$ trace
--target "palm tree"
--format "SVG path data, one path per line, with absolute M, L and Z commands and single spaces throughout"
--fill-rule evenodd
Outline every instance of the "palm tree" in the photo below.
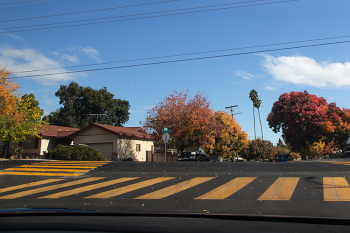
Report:
M 255 113 L 254 111 L 255 103 L 258 97 L 256 90 L 252 89 L 250 93 L 249 94 L 249 98 L 252 100 L 253 104 L 253 113 L 254 123 L 254 127 L 255 141 L 256 139 L 256 133 L 255 118 Z
M 254 104 L 254 107 L 258 109 L 259 119 L 261 127 L 262 139 L 263 141 L 263 134 L 262 125 L 261 121 L 259 108 L 260 108 L 262 102 L 257 96 L 257 98 Z

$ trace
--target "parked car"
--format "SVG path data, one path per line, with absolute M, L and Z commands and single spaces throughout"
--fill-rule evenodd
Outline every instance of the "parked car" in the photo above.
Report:
M 276 162 L 286 162 L 290 160 L 292 160 L 292 158 L 290 154 L 278 154 L 276 158 Z
M 247 160 L 239 156 L 238 155 L 238 159 L 237 157 L 233 157 L 232 160 L 234 162 L 247 162 Z
M 191 148 L 187 148 L 182 152 L 178 155 L 178 161 L 210 161 L 210 160 L 209 156 L 205 153 L 203 149 L 199 147 L 189 147 Z

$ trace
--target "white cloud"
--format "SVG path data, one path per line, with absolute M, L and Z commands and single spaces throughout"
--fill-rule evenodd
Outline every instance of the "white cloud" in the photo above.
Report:
M 10 37 L 16 39 L 21 40 L 25 40 L 19 36 L 15 34 L 10 33 L 6 33 L 3 31 L 4 30 L 0 30 L 0 32 L 3 32 L 4 32 L 4 33 L 2 33 L 2 34 Z
M 243 78 L 247 80 L 252 80 L 252 77 L 254 77 L 254 75 L 243 71 L 236 71 L 235 74 L 236 75 Z
M 265 89 L 274 91 L 277 89 L 274 87 L 265 85 Z
M 308 85 L 320 88 L 340 88 L 345 86 L 350 87 L 350 62 L 343 63 L 317 62 L 311 58 L 303 56 L 284 56 L 276 57 L 269 55 L 264 55 L 265 60 L 263 64 L 267 72 L 271 75 L 277 80 L 285 82 L 290 83 L 301 85 Z
M 90 47 L 85 47 L 87 48 L 81 48 L 88 57 L 96 59 L 99 54 L 99 52 L 97 50 Z
M 257 75 L 251 74 L 247 72 L 243 71 L 237 71 L 236 70 L 235 75 L 243 78 L 246 80 L 253 80 L 254 77 L 258 77 L 260 78 L 265 76 L 261 75 Z
M 39 75 L 43 74 L 65 72 L 68 70 L 63 69 L 61 64 L 56 61 L 33 49 L 18 49 L 10 47 L 0 47 L 0 66 L 2 67 L 6 66 L 8 70 L 16 72 L 13 75 L 18 77 L 23 76 Z M 62 81 L 77 80 L 78 76 L 75 74 L 59 74 L 55 75 L 49 75 L 45 76 L 33 77 L 31 78 L 45 85 L 53 85 L 57 84 Z M 40 70 L 35 72 L 19 73 L 19 72 L 30 70 Z M 58 68 L 53 70 L 43 70 L 49 68 Z
M 62 54 L 61 57 L 61 58 L 66 60 L 71 63 L 79 63 L 79 60 L 77 56 L 75 55 Z

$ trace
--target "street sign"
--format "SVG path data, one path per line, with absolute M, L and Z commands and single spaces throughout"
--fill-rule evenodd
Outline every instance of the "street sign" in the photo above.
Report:
M 170 138 L 170 137 L 168 133 L 164 133 L 162 137 L 163 140 L 166 144 Z
M 168 128 L 164 128 L 162 131 L 162 133 L 170 133 L 170 130 Z

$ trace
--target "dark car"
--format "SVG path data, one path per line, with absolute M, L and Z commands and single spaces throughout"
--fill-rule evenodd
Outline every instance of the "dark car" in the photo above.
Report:
M 178 155 L 178 161 L 210 161 L 209 156 L 205 153 L 203 149 L 199 147 L 189 147 L 191 148 L 187 148 L 182 152 Z
M 276 162 L 286 162 L 290 160 L 292 160 L 292 158 L 290 154 L 278 154 L 276 160 Z

